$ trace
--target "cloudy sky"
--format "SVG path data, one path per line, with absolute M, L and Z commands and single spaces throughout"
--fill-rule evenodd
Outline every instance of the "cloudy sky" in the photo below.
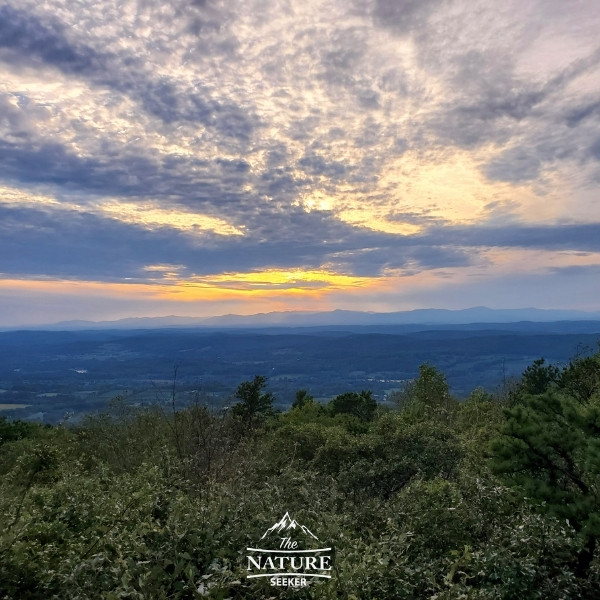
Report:
M 600 3 L 594 0 L 143 0 L 0 0 L 0 325 L 47 323 L 67 319 L 113 319 L 130 316 L 247 314 L 280 310 L 403 310 L 426 307 L 463 308 L 471 306 L 600 309 Z

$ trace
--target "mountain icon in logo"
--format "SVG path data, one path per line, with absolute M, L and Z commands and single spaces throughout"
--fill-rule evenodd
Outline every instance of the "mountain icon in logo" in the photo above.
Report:
M 260 539 L 262 540 L 271 533 L 278 533 L 284 531 L 294 530 L 298 529 L 314 538 L 315 540 L 319 540 L 306 526 L 299 524 L 296 520 L 291 518 L 287 511 L 282 518 L 272 526 L 266 530 L 266 531 Z

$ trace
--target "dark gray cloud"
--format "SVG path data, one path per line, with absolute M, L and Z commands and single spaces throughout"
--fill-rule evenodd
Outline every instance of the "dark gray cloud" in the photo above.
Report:
M 568 107 L 566 113 L 566 122 L 569 127 L 574 127 L 588 120 L 592 120 L 597 122 L 600 118 L 600 101 L 591 100 L 572 108 Z
M 85 278 L 118 281 L 124 278 L 140 278 L 139 268 L 150 263 L 174 261 L 185 254 L 182 238 L 171 231 L 152 231 L 140 229 L 112 219 L 102 219 L 92 214 L 73 211 L 50 212 L 39 210 L 4 206 L 0 204 L 0 251 L 2 256 L 0 270 L 6 275 L 46 275 L 50 277 Z
M 303 169 L 307 174 L 314 175 L 324 175 L 333 179 L 338 179 L 346 175 L 352 170 L 351 166 L 342 164 L 338 162 L 325 160 L 322 156 L 315 154 L 309 154 L 301 158 L 298 162 L 299 167 Z
M 427 243 L 443 245 L 455 245 L 461 247 L 493 247 L 536 248 L 550 251 L 569 250 L 577 250 L 585 252 L 600 252 L 600 223 L 586 223 L 584 224 L 561 224 L 541 226 L 528 226 L 515 224 L 499 227 L 471 226 L 467 227 L 447 226 L 441 228 L 433 227 L 422 238 L 423 243 Z
M 67 40 L 65 36 L 65 27 L 55 19 L 49 18 L 44 22 L 26 11 L 16 9 L 9 5 L 0 6 L 0 57 L 13 63 L 23 65 L 34 62 L 52 65 L 67 73 L 81 75 L 105 67 L 103 58 L 91 48 L 75 44 Z
M 390 29 L 399 34 L 404 35 L 417 32 L 425 26 L 430 15 L 441 5 L 444 0 L 375 0 L 373 15 L 374 21 L 379 25 Z
M 80 192 L 80 201 L 86 202 L 103 195 L 122 197 L 164 197 L 165 204 L 170 202 L 210 213 L 234 210 L 235 206 L 252 200 L 241 188 L 246 180 L 249 167 L 245 161 L 218 158 L 210 160 L 188 157 L 161 155 L 144 155 L 122 148 L 120 153 L 91 157 L 81 157 L 74 154 L 62 145 L 46 143 L 36 147 L 29 143 L 12 143 L 0 141 L 0 177 L 4 181 L 26 185 L 43 184 L 54 186 L 66 192 Z
M 541 166 L 541 162 L 537 155 L 534 148 L 523 148 L 519 147 L 509 149 L 491 161 L 485 168 L 485 174 L 490 180 L 505 181 L 515 183 L 532 180 L 538 177 Z
M 595 159 L 600 161 L 600 138 L 599 136 L 592 144 L 589 149 L 589 150 L 591 157 Z
M 44 183 L 89 192 L 128 195 L 139 192 L 143 181 L 145 186 L 150 185 L 156 170 L 154 164 L 142 157 L 132 157 L 128 160 L 110 162 L 92 158 L 79 157 L 69 152 L 63 145 L 47 143 L 34 147 L 29 144 L 19 144 L 0 141 L 0 177 L 6 181 L 27 184 Z
M 168 125 L 181 122 L 191 122 L 200 123 L 214 130 L 221 135 L 241 141 L 248 141 L 252 131 L 260 124 L 256 116 L 228 101 L 218 101 L 211 98 L 208 92 L 189 89 L 165 78 L 155 81 L 142 77 L 132 78 L 128 76 L 121 78 L 99 78 L 100 82 L 110 85 L 113 89 L 123 92 L 139 103 L 145 111 L 157 117 L 164 123 Z
M 251 271 L 266 268 L 297 268 L 315 269 L 329 266 L 358 276 L 377 276 L 389 269 L 407 269 L 413 273 L 421 270 L 468 266 L 479 260 L 478 253 L 483 249 L 496 247 L 515 248 L 534 248 L 552 251 L 600 252 L 600 224 L 568 225 L 557 227 L 440 227 L 419 235 L 400 236 L 368 231 L 339 222 L 325 211 L 288 210 L 284 213 L 266 210 L 256 215 L 255 222 L 246 235 L 225 237 L 209 231 L 182 231 L 165 226 L 144 227 L 94 213 L 77 210 L 25 208 L 0 204 L 0 272 L 19 276 L 39 274 L 41 264 L 46 275 L 69 278 L 98 278 L 115 281 L 125 278 L 142 279 L 149 277 L 142 268 L 150 264 L 183 265 L 182 276 L 216 274 L 228 270 Z
M 351 252 L 354 247 L 377 247 L 392 239 L 384 234 L 366 233 L 334 220 L 324 213 L 290 212 L 280 219 L 273 214 L 262 214 L 260 224 L 247 239 L 235 236 L 225 238 L 211 232 L 184 232 L 164 226 L 149 228 L 88 212 L 61 210 L 55 211 L 0 205 L 0 269 L 3 273 L 21 276 L 39 274 L 40 264 L 44 265 L 44 273 L 49 276 L 72 278 L 99 278 L 115 282 L 124 278 L 143 279 L 148 276 L 141 270 L 149 264 L 172 264 L 185 266 L 182 275 L 199 275 L 216 274 L 230 270 L 233 263 L 239 271 L 259 270 L 267 266 L 273 268 L 294 268 L 300 264 L 306 268 L 319 268 L 340 252 Z M 381 272 L 381 255 L 362 269 L 372 274 Z M 350 270 L 356 267 L 349 263 Z
M 453 57 L 450 63 L 447 77 L 452 88 L 455 92 L 452 100 L 441 103 L 439 113 L 433 113 L 430 123 L 436 134 L 462 148 L 470 148 L 489 143 L 504 144 L 513 137 L 524 137 L 532 148 L 540 147 L 536 142 L 536 137 L 547 137 L 549 132 L 566 124 L 572 129 L 594 115 L 598 109 L 595 101 L 573 109 L 563 95 L 567 86 L 583 73 L 596 67 L 600 58 L 597 50 L 574 64 L 564 67 L 547 79 L 530 80 L 516 73 L 519 54 L 506 52 L 498 56 L 494 51 L 480 51 L 468 50 Z M 519 170 L 521 158 L 515 155 Z M 565 132 L 567 139 L 574 137 Z

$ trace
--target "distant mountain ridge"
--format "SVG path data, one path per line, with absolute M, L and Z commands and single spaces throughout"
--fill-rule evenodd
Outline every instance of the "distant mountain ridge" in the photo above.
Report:
M 77 320 L 37 326 L 19 327 L 19 329 L 53 330 L 122 329 L 192 328 L 302 327 L 358 325 L 396 325 L 417 324 L 430 325 L 441 324 L 454 325 L 478 323 L 510 323 L 524 321 L 539 322 L 600 320 L 600 311 L 592 312 L 565 310 L 554 310 L 531 308 L 507 309 L 491 309 L 484 306 L 457 310 L 445 309 L 419 309 L 384 313 L 341 310 L 325 312 L 296 311 L 261 313 L 250 315 L 238 315 L 232 314 L 203 318 L 175 316 L 126 318 L 113 321 L 89 321 Z

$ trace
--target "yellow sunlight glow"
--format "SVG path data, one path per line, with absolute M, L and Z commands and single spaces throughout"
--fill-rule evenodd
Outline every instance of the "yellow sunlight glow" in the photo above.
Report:
M 163 209 L 154 204 L 146 203 L 137 204 L 120 201 L 116 202 L 104 203 L 98 206 L 99 210 L 109 216 L 116 219 L 150 228 L 157 226 L 165 226 L 188 232 L 195 232 L 199 230 L 208 230 L 222 236 L 243 236 L 245 232 L 222 219 L 197 213 Z
M 477 165 L 470 156 L 465 153 L 456 152 L 449 156 L 425 163 L 413 153 L 407 153 L 400 158 L 390 163 L 380 179 L 380 187 L 389 192 L 394 205 L 388 205 L 392 212 L 399 211 L 415 212 L 459 223 L 475 222 L 481 218 L 484 206 L 490 200 L 489 196 L 492 191 L 492 186 L 486 183 Z
M 42 194 L 34 194 L 25 190 L 20 190 L 16 188 L 3 185 L 4 186 L 0 186 L 0 203 L 16 205 L 21 205 L 28 204 L 52 206 L 54 208 L 60 208 L 60 203 L 53 198 Z
M 377 278 L 357 277 L 338 274 L 322 270 L 308 271 L 297 270 L 291 271 L 274 270 L 257 273 L 228 273 L 183 280 L 176 279 L 176 266 L 162 265 L 152 265 L 144 269 L 163 274 L 164 278 L 144 283 L 135 281 L 124 283 L 70 280 L 35 280 L 5 279 L 1 281 L 5 292 L 24 291 L 59 295 L 137 297 L 149 299 L 170 299 L 184 302 L 225 300 L 235 298 L 257 298 L 264 296 L 265 301 L 271 299 L 273 294 L 284 297 L 288 296 L 319 297 L 328 292 L 363 287 L 376 284 Z
M 194 278 L 188 285 L 201 284 L 231 289 L 260 290 L 266 287 L 281 289 L 302 289 L 313 290 L 317 287 L 337 288 L 360 287 L 369 283 L 373 278 L 344 275 L 322 270 L 307 270 L 296 269 L 291 271 L 279 270 L 268 270 L 259 272 L 241 273 L 227 273 Z

